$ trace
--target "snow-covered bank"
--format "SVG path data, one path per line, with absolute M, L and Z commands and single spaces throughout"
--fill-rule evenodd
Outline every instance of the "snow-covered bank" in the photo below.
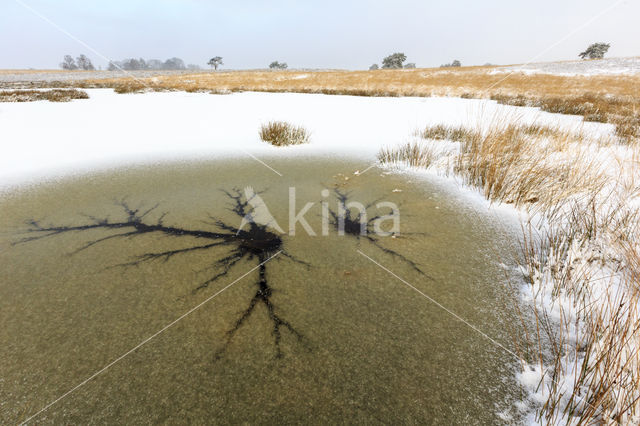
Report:
M 590 134 L 571 135 L 557 129 L 514 125 L 508 120 L 492 123 L 488 120 L 482 132 L 436 126 L 421 133 L 425 139 L 381 153 L 381 158 L 391 164 L 417 164 L 433 172 L 460 179 L 483 192 L 489 200 L 517 204 L 524 213 L 532 215 L 525 225 L 522 272 L 530 283 L 524 286 L 523 297 L 534 310 L 537 326 L 536 339 L 549 342 L 539 346 L 534 343 L 534 358 L 526 357 L 519 380 L 530 392 L 530 400 L 537 406 L 539 417 L 531 416 L 531 423 L 552 424 L 577 424 L 609 421 L 637 424 L 640 393 L 638 383 L 640 340 L 637 333 L 640 326 L 638 281 L 640 277 L 638 188 L 637 184 L 639 151 L 636 145 L 620 145 L 609 139 L 595 138 Z
M 175 92 L 119 95 L 108 89 L 87 90 L 91 99 L 59 104 L 44 102 L 20 103 L 0 103 L 0 127 L 2 134 L 0 145 L 0 188 L 55 177 L 113 167 L 149 163 L 168 160 L 182 160 L 247 155 L 245 150 L 257 155 L 287 155 L 325 153 L 340 155 L 354 155 L 373 160 L 380 147 L 404 140 L 415 130 L 431 123 L 462 124 L 478 124 L 482 117 L 509 114 L 517 115 L 522 121 L 558 125 L 570 128 L 584 127 L 592 132 L 611 133 L 611 126 L 583 122 L 581 117 L 543 113 L 534 108 L 518 108 L 496 104 L 492 101 L 451 98 L 380 98 L 302 94 L 238 93 L 227 95 Z M 312 133 L 311 144 L 283 149 L 270 146 L 260 141 L 257 135 L 260 125 L 270 120 L 285 120 L 297 125 L 303 125 Z

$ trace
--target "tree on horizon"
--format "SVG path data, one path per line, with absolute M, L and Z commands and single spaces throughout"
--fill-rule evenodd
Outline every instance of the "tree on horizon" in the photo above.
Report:
M 594 43 L 590 45 L 587 49 L 578 55 L 583 59 L 602 59 L 609 49 L 611 44 L 605 43 L 599 42 L 601 43 Z
M 76 61 L 78 69 L 87 70 L 95 70 L 95 68 L 91 61 L 86 55 L 82 54 L 76 58 Z
M 71 55 L 65 55 L 61 64 L 60 62 L 60 67 L 65 70 L 76 70 L 79 68 L 78 67 L 75 61 Z
M 384 58 L 382 62 L 383 66 L 381 67 L 384 69 L 399 69 L 403 68 L 403 65 L 407 58 L 404 53 L 396 52 Z
M 216 56 L 212 58 L 206 63 L 209 65 L 216 70 L 217 70 L 220 65 L 224 65 L 222 60 L 223 58 L 219 56 Z
M 283 70 L 287 69 L 288 68 L 288 64 L 285 62 L 281 63 L 277 61 L 273 61 L 269 66 L 270 69 Z

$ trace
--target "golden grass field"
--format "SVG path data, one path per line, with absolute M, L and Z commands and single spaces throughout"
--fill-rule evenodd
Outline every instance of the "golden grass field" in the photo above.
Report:
M 133 87 L 147 85 L 151 87 L 191 91 L 276 91 L 359 94 L 371 96 L 461 96 L 486 97 L 496 94 L 517 94 L 534 97 L 565 96 L 581 95 L 587 92 L 600 95 L 640 97 L 640 76 L 560 76 L 544 74 L 500 73 L 490 74 L 494 67 L 466 67 L 460 68 L 416 69 L 361 71 L 245 71 L 223 72 L 201 72 L 189 74 L 161 76 L 136 80 L 128 77 L 87 81 L 116 87 L 129 85 Z

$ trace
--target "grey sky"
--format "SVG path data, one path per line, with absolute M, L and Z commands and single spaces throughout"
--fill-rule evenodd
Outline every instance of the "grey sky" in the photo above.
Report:
M 108 58 L 138 57 L 164 59 L 174 56 L 202 66 L 214 55 L 224 56 L 225 68 L 264 68 L 273 60 L 286 61 L 291 67 L 363 69 L 394 51 L 402 51 L 419 66 L 435 66 L 457 59 L 468 65 L 490 62 L 498 64 L 518 63 L 527 61 L 615 2 L 598 0 L 539 0 L 533 1 L 501 0 L 474 1 L 466 0 L 438 1 L 298 1 L 282 0 L 260 1 L 253 0 L 219 1 L 191 0 L 21 0 Z M 106 66 L 105 62 L 13 0 L 0 0 L 0 68 L 56 68 L 64 55 L 86 53 L 96 65 Z M 605 15 L 541 57 L 539 61 L 574 59 L 590 42 L 605 41 L 612 45 L 608 56 L 640 56 L 640 0 L 625 0 Z

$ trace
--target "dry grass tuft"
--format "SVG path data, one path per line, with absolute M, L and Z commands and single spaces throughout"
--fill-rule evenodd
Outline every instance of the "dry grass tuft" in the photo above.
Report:
M 133 93 L 142 93 L 146 91 L 147 89 L 145 86 L 138 83 L 128 83 L 130 84 L 125 84 L 117 85 L 114 89 L 115 92 L 120 94 Z
M 0 102 L 29 102 L 45 100 L 52 102 L 68 102 L 74 99 L 88 99 L 89 97 L 87 93 L 83 91 L 75 89 L 55 89 L 51 90 L 22 90 L 0 91 Z
M 262 125 L 260 130 L 259 135 L 262 140 L 271 144 L 274 146 L 284 146 L 304 144 L 309 142 L 310 134 L 306 129 L 300 126 L 295 126 L 289 123 L 281 121 L 273 121 Z
M 378 154 L 378 160 L 383 164 L 399 164 L 411 167 L 422 167 L 427 168 L 431 166 L 435 157 L 433 150 L 428 146 L 422 143 L 417 142 L 413 142 L 394 148 L 383 148 Z
M 546 207 L 556 204 L 560 199 L 574 195 L 580 191 L 587 191 L 599 189 L 595 185 L 598 181 L 597 164 L 578 151 L 565 161 L 544 161 L 555 153 L 569 151 L 572 144 L 578 144 L 571 133 L 547 127 L 507 124 L 494 127 L 485 132 L 468 132 L 461 142 L 461 152 L 456 161 L 454 171 L 462 175 L 470 185 L 481 187 L 487 199 L 518 205 L 525 203 L 538 202 Z M 585 180 L 586 175 L 593 179 Z
M 462 126 L 454 127 L 442 125 L 437 125 L 433 126 L 426 127 L 422 132 L 416 134 L 424 139 L 445 140 L 448 140 L 456 142 L 460 142 L 473 136 L 474 132 Z

